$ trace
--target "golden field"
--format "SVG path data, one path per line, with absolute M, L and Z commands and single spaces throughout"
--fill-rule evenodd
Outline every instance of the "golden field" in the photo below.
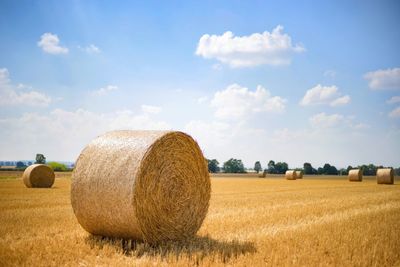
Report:
M 52 189 L 27 189 L 20 178 L 15 179 L 20 173 L 0 173 L 0 266 L 137 266 L 158 265 L 189 266 L 193 265 L 270 266 L 400 266 L 400 186 L 398 176 L 394 185 L 377 185 L 374 178 L 364 178 L 363 182 L 348 182 L 346 177 L 305 177 L 301 180 L 287 181 L 283 177 L 249 178 L 242 176 L 212 178 L 212 195 L 208 214 L 196 238 L 185 243 L 170 243 L 154 246 L 132 241 L 94 237 L 84 231 L 76 221 L 70 203 L 70 174 L 59 174 Z

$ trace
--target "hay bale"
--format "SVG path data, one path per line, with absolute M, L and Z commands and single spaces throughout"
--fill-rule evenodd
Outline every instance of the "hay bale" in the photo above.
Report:
M 264 170 L 263 172 L 258 174 L 258 177 L 261 178 L 266 178 L 266 173 Z
M 351 169 L 353 170 L 349 170 L 348 177 L 349 181 L 360 181 L 361 183 L 363 175 L 362 173 L 362 170 L 360 169 Z
M 285 177 L 287 180 L 296 180 L 297 177 L 296 172 L 295 170 L 288 170 L 287 172 L 286 170 Z
M 297 170 L 296 173 L 296 179 L 302 179 L 303 177 L 303 171 L 301 170 Z
M 52 187 L 53 184 L 55 179 L 55 175 L 53 170 L 48 166 L 43 164 L 33 164 L 26 168 L 22 176 L 23 181 L 27 188 L 48 188 Z
M 143 240 L 153 244 L 170 240 L 183 240 L 194 236 L 200 227 L 206 215 L 209 204 L 211 187 L 207 164 L 197 143 L 188 135 L 182 132 L 164 131 L 112 131 L 97 138 L 84 148 L 77 161 L 73 174 L 71 188 L 71 203 L 78 221 L 84 229 L 95 235 Z
M 394 184 L 394 172 L 392 168 L 380 168 L 382 169 L 378 169 L 377 172 L 376 176 L 377 178 L 377 183 L 380 184 Z

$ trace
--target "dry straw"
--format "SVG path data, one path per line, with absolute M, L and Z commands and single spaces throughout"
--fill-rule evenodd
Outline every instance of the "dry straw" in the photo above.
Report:
M 299 170 L 297 171 L 296 172 L 296 179 L 302 179 L 303 177 L 303 171 Z
M 394 184 L 394 172 L 392 168 L 382 168 L 377 170 L 377 183 L 380 184 Z
M 182 132 L 162 131 L 113 131 L 105 134 L 95 139 L 83 150 L 78 159 L 73 174 L 71 189 L 71 201 L 74 212 L 79 222 L 84 229 L 95 235 L 143 240 L 153 244 L 170 240 L 183 240 L 194 236 L 200 227 L 206 215 L 209 204 L 211 188 L 207 165 L 199 146 L 190 136 Z
M 349 181 L 353 182 L 354 181 L 360 181 L 361 183 L 363 175 L 362 173 L 362 170 L 360 169 L 351 169 L 353 170 L 349 170 L 348 177 Z
M 29 188 L 50 188 L 53 184 L 55 179 L 55 175 L 53 170 L 49 166 L 42 164 L 33 164 L 26 168 L 23 174 L 22 178 L 25 185 Z
M 288 170 L 287 172 L 286 170 L 285 177 L 287 180 L 296 180 L 297 177 L 296 172 L 295 170 Z

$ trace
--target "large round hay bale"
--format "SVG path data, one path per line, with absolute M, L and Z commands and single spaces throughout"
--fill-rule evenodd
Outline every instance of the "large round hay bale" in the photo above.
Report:
M 349 170 L 348 177 L 349 181 L 360 181 L 361 183 L 363 175 L 363 174 L 361 169 L 351 169 L 353 170 Z
M 285 177 L 287 180 L 296 180 L 297 177 L 296 172 L 295 170 L 288 170 L 287 172 L 286 170 Z
M 105 134 L 92 141 L 81 153 L 78 159 L 73 173 L 71 189 L 71 201 L 73 209 L 78 221 L 84 229 L 95 235 L 143 240 L 153 244 L 170 240 L 183 240 L 194 236 L 200 227 L 206 215 L 208 209 L 211 189 L 207 164 L 197 143 L 188 135 L 182 132 L 164 131 L 114 131 Z
M 376 176 L 377 178 L 377 183 L 380 184 L 394 184 L 394 172 L 392 168 L 380 168 L 382 169 L 378 169 L 377 172 Z
M 25 185 L 29 188 L 49 188 L 54 184 L 55 176 L 53 169 L 46 165 L 42 164 L 33 164 L 26 168 L 23 174 L 22 178 Z
M 303 171 L 299 170 L 297 170 L 296 173 L 296 179 L 302 179 L 303 177 Z

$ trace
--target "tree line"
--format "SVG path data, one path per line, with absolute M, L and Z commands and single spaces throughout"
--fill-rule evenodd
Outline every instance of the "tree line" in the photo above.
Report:
M 46 157 L 42 154 L 36 154 L 36 158 L 33 164 L 46 164 L 50 167 L 55 171 L 71 171 L 71 169 L 69 168 L 64 164 L 57 162 L 53 161 L 49 162 L 46 162 Z M 16 169 L 19 170 L 25 170 L 28 166 L 32 164 L 32 162 L 29 162 L 28 165 L 21 161 L 17 161 L 16 164 Z
M 332 165 L 328 163 L 324 164 L 322 167 L 314 168 L 310 163 L 306 162 L 303 164 L 303 168 L 297 168 L 294 170 L 300 170 L 304 172 L 304 174 L 311 175 L 348 175 L 348 172 L 352 169 L 361 169 L 364 176 L 375 176 L 378 168 L 382 168 L 385 166 L 377 166 L 373 164 L 365 165 L 354 166 L 349 165 L 347 168 L 343 168 L 339 169 Z M 240 159 L 231 158 L 227 161 L 223 163 L 222 167 L 219 166 L 220 163 L 215 159 L 207 159 L 209 173 L 213 173 L 221 172 L 226 173 L 246 173 L 247 171 L 244 165 Z M 257 172 L 263 172 L 269 174 L 283 174 L 289 169 L 289 165 L 285 162 L 276 162 L 271 159 L 263 170 L 263 168 L 260 161 L 255 161 L 253 170 Z M 400 167 L 394 169 L 396 175 L 400 175 Z

